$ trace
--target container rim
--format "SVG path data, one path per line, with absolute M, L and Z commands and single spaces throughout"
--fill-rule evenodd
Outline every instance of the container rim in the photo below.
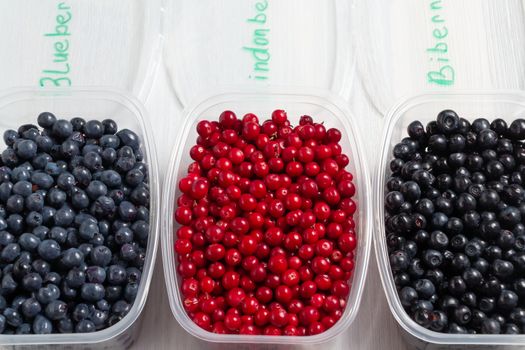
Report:
M 78 98 L 96 100 L 104 100 L 118 103 L 132 113 L 141 127 L 143 135 L 142 146 L 145 152 L 149 173 L 150 197 L 157 200 L 150 200 L 150 229 L 146 252 L 146 257 L 138 293 L 128 314 L 113 326 L 91 333 L 54 333 L 46 335 L 31 334 L 27 335 L 6 335 L 0 334 L 0 345 L 10 346 L 17 345 L 71 345 L 100 343 L 111 340 L 129 329 L 136 321 L 144 308 L 153 274 L 156 254 L 158 246 L 159 217 L 157 213 L 159 206 L 158 162 L 150 125 L 146 110 L 140 101 L 128 93 L 114 88 L 102 87 L 76 88 L 48 88 L 44 90 L 32 87 L 18 87 L 0 91 L 0 109 L 10 104 L 35 98 L 42 99 L 51 99 L 55 97 L 64 98 Z
M 496 335 L 482 334 L 471 335 L 467 334 L 451 334 L 432 331 L 419 325 L 409 317 L 401 304 L 393 281 L 393 277 L 388 258 L 388 251 L 386 246 L 384 216 L 384 188 L 387 162 L 390 157 L 389 150 L 389 145 L 391 141 L 393 130 L 397 122 L 406 111 L 415 106 L 437 101 L 473 101 L 481 98 L 495 102 L 522 105 L 525 109 L 525 92 L 517 90 L 456 90 L 443 92 L 429 91 L 401 100 L 387 112 L 385 121 L 386 125 L 383 131 L 382 144 L 380 159 L 374 172 L 374 204 L 378 211 L 375 219 L 374 244 L 377 262 L 382 283 L 391 312 L 398 323 L 407 333 L 425 342 L 443 345 L 516 345 L 525 343 L 525 335 L 512 335 L 500 334 Z
M 251 343 L 301 345 L 323 343 L 330 340 L 345 330 L 354 320 L 358 312 L 365 285 L 371 246 L 371 200 L 366 198 L 371 188 L 367 165 L 364 159 L 362 142 L 356 128 L 354 117 L 346 107 L 342 99 L 325 90 L 319 89 L 303 89 L 277 88 L 273 86 L 270 92 L 268 88 L 255 88 L 237 87 L 233 90 L 220 90 L 214 94 L 208 95 L 184 110 L 183 115 L 185 119 L 179 139 L 171 155 L 167 176 L 163 188 L 163 209 L 161 244 L 166 285 L 171 309 L 173 314 L 181 326 L 189 333 L 199 339 L 216 343 Z M 353 277 L 350 297 L 354 296 L 354 304 L 347 306 L 342 317 L 332 328 L 318 335 L 300 337 L 296 336 L 232 335 L 221 335 L 206 331 L 196 325 L 188 316 L 181 303 L 178 290 L 173 291 L 172 280 L 177 284 L 177 277 L 173 247 L 169 244 L 174 222 L 172 213 L 175 207 L 173 198 L 177 184 L 175 183 L 177 170 L 182 160 L 183 155 L 178 152 L 184 144 L 187 133 L 192 125 L 205 110 L 216 104 L 239 101 L 239 99 L 254 100 L 274 100 L 292 102 L 299 102 L 315 104 L 314 99 L 322 100 L 318 107 L 331 112 L 343 125 L 355 147 L 352 153 L 354 157 L 353 161 L 357 172 L 361 174 L 357 182 L 359 189 L 359 215 L 362 219 L 358 240 L 363 242 L 359 264 L 363 266 L 361 270 L 356 269 Z

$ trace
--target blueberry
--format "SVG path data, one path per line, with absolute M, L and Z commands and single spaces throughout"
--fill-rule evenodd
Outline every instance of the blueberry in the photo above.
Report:
M 434 284 L 429 280 L 427 279 L 419 279 L 414 283 L 414 287 L 418 295 L 419 296 L 425 299 L 427 299 L 431 297 L 436 291 Z
M 511 124 L 508 129 L 508 137 L 512 140 L 516 141 L 517 140 L 523 140 L 525 137 L 525 120 L 523 119 L 515 119 Z
M 93 248 L 90 255 L 91 261 L 94 264 L 102 267 L 106 266 L 110 263 L 112 256 L 111 250 L 108 247 L 104 246 L 98 246 Z
M 19 133 L 14 130 L 9 129 L 4 132 L 3 137 L 4 143 L 8 146 L 12 146 L 19 137 Z
M 82 131 L 86 123 L 86 122 L 83 118 L 77 117 L 73 118 L 70 121 L 73 127 L 73 130 L 79 132 L 77 131 Z
M 130 283 L 128 284 L 127 284 L 124 290 L 124 297 L 129 303 L 133 303 L 138 293 L 139 285 L 138 283 Z
M 72 315 L 73 320 L 77 322 L 78 322 L 87 318 L 90 316 L 90 310 L 87 304 L 83 303 L 78 303 L 73 310 Z
M 112 309 L 113 313 L 119 316 L 124 316 L 130 311 L 131 307 L 131 305 L 125 301 L 123 300 L 118 300 L 113 304 Z
M 94 171 L 102 169 L 102 159 L 100 155 L 98 153 L 94 152 L 89 152 L 84 155 L 83 163 L 86 168 L 92 171 Z
M 82 155 L 87 155 L 87 154 L 92 152 L 97 154 L 101 154 L 102 152 L 102 147 L 95 143 L 91 144 L 88 142 L 82 150 Z M 89 141 L 94 141 L 95 140 L 91 140 Z
M 0 255 L 0 259 L 4 262 L 11 262 L 15 261 L 15 259 L 19 257 L 21 252 L 20 245 L 16 243 L 10 243 L 7 245 L 1 250 Z
M 31 193 L 25 200 L 25 208 L 31 211 L 36 211 L 38 212 L 42 210 L 44 206 L 44 200 L 43 196 L 39 193 Z
M 70 136 L 73 132 L 73 128 L 72 124 L 68 121 L 67 120 L 59 119 L 53 124 L 52 128 L 52 132 L 54 136 L 64 139 Z
M 137 215 L 137 209 L 135 205 L 134 205 L 130 202 L 126 201 L 122 201 L 119 205 L 118 208 L 118 212 L 119 216 L 122 220 L 126 222 L 130 222 L 135 220 Z
M 140 282 L 141 278 L 141 271 L 138 269 L 134 267 L 130 267 L 126 269 L 128 283 L 136 283 Z
M 50 261 L 57 259 L 60 255 L 61 253 L 61 249 L 59 245 L 56 241 L 52 240 L 48 239 L 50 240 L 45 240 L 41 242 L 37 249 L 39 255 L 44 259 Z
M 501 332 L 501 327 L 500 323 L 496 320 L 492 318 L 487 318 L 482 322 L 481 329 L 481 333 L 486 334 L 500 334 Z
M 38 273 L 43 277 L 48 274 L 51 270 L 51 266 L 48 262 L 41 259 L 37 259 L 32 262 L 31 267 L 34 271 Z
M 13 188 L 13 184 L 10 182 L 4 182 L 0 184 L 0 201 L 4 203 L 6 202 L 11 195 Z
M 51 302 L 58 299 L 60 296 L 60 291 L 58 287 L 53 284 L 49 284 L 45 287 L 40 288 L 36 294 L 36 297 L 37 301 L 43 305 L 46 305 Z
M 121 266 L 117 265 L 112 265 L 108 267 L 107 276 L 107 280 L 109 284 L 116 285 L 120 285 L 126 282 L 127 278 L 127 274 L 125 269 Z
M 49 319 L 42 315 L 36 315 L 32 325 L 32 330 L 34 334 L 51 334 L 53 331 L 53 325 L 51 321 Z
M 88 320 L 84 319 L 77 323 L 77 324 L 75 327 L 75 332 L 80 333 L 87 333 L 96 331 L 96 327 L 94 323 L 90 320 Z
M 110 217 L 115 213 L 116 208 L 114 200 L 112 198 L 105 196 L 99 196 L 92 205 L 91 210 L 92 214 L 99 218 Z
M 414 321 L 424 328 L 428 328 L 430 325 L 432 321 L 432 311 L 430 310 L 422 309 L 418 309 L 413 313 L 413 317 Z
M 56 322 L 56 325 L 58 332 L 63 333 L 73 333 L 74 329 L 74 325 L 71 319 L 67 318 L 62 318 Z
M 105 196 L 107 193 L 107 188 L 105 184 L 103 182 L 95 180 L 96 181 L 91 181 L 86 190 L 86 192 L 91 199 L 92 200 L 94 200 L 101 196 Z
M 429 249 L 424 252 L 423 260 L 428 267 L 434 268 L 438 267 L 442 264 L 443 260 L 443 255 L 438 251 L 433 249 Z
M 80 265 L 84 260 L 84 255 L 79 249 L 75 248 L 70 248 L 68 249 L 62 253 L 61 262 L 65 267 L 70 268 L 80 266 Z
M 147 223 L 149 223 L 150 215 L 148 208 L 147 208 L 144 206 L 139 206 L 137 210 L 137 214 L 136 219 L 139 220 L 144 221 Z
M 115 163 L 115 168 L 118 172 L 122 173 L 126 173 L 134 167 L 136 163 L 135 159 L 131 157 L 118 157 Z
M 57 181 L 57 186 L 61 189 L 65 191 L 67 191 L 74 187 L 76 182 L 75 178 L 72 174 L 67 172 L 63 172 L 58 176 Z
M 104 128 L 101 122 L 94 120 L 90 120 L 85 124 L 83 130 L 87 137 L 95 139 L 99 138 L 103 135 L 104 131 Z
M 521 215 L 519 211 L 516 207 L 509 206 L 500 211 L 498 218 L 503 227 L 512 229 L 513 227 L 521 221 Z
M 34 172 L 32 175 L 31 180 L 33 184 L 43 189 L 48 189 L 52 187 L 54 183 L 54 181 L 52 177 L 46 173 L 44 172 Z
M 461 296 L 466 291 L 467 287 L 465 281 L 459 276 L 454 276 L 449 280 L 448 289 L 449 293 L 453 295 L 454 296 Z
M 40 135 L 36 137 L 35 142 L 37 146 L 37 150 L 40 152 L 44 152 L 48 153 L 51 151 L 54 144 L 54 141 L 48 136 L 46 136 Z
M 67 301 L 72 301 L 76 299 L 78 294 L 77 289 L 75 288 L 69 287 L 68 283 L 63 282 L 60 289 L 62 298 Z
M 111 306 L 107 300 L 103 299 L 98 301 L 97 300 L 96 305 L 95 303 L 97 309 L 101 311 L 109 311 L 111 307 Z
M 13 167 L 17 165 L 19 161 L 18 157 L 16 153 L 12 148 L 8 148 L 3 151 L 1 155 L 1 159 L 2 161 L 6 166 Z
M 43 223 L 45 224 L 49 224 L 53 222 L 54 222 L 54 218 L 56 214 L 56 209 L 48 206 L 44 206 L 42 209 L 42 215 Z
M 481 285 L 481 284 L 483 280 L 483 276 L 480 271 L 474 268 L 467 268 L 463 273 L 462 275 L 463 279 L 468 287 L 468 288 L 472 289 L 476 288 Z
M 497 305 L 500 310 L 509 311 L 517 307 L 518 303 L 518 295 L 514 292 L 510 290 L 503 290 L 497 300 Z
M 91 302 L 95 302 L 100 300 L 104 298 L 105 292 L 105 290 L 102 284 L 96 283 L 86 283 L 82 285 L 81 290 L 81 297 L 85 300 Z
M 45 309 L 45 315 L 51 320 L 55 320 L 53 321 L 59 320 L 66 317 L 67 315 L 68 308 L 66 303 L 62 301 L 58 300 L 54 300 L 48 303 Z
M 75 215 L 74 211 L 66 205 L 57 210 L 54 218 L 55 222 L 56 225 L 60 226 L 65 227 L 69 226 L 73 222 Z
M 44 112 L 38 115 L 37 122 L 41 127 L 49 129 L 52 128 L 57 119 L 56 119 L 55 115 L 49 112 Z
M 15 242 L 15 236 L 10 233 L 6 231 L 0 231 L 0 245 L 4 245 L 4 246 L 9 244 Z
M 90 203 L 90 200 L 86 192 L 79 188 L 75 187 L 73 188 L 72 188 L 70 192 L 71 198 L 71 203 L 75 209 L 84 209 L 88 207 Z
M 471 319 L 472 315 L 471 309 L 464 305 L 460 305 L 459 307 L 454 310 L 454 319 L 457 323 L 461 325 L 465 325 L 469 323 Z
M 133 230 L 134 236 L 141 240 L 145 240 L 148 238 L 149 232 L 149 224 L 146 222 L 142 220 L 138 220 L 132 224 L 131 229 Z
M 23 211 L 24 207 L 24 197 L 18 194 L 14 194 L 9 197 L 6 203 L 6 208 L 8 212 L 15 213 L 19 213 Z
M 120 138 L 122 144 L 130 147 L 135 151 L 139 149 L 140 143 L 138 135 L 132 131 L 128 129 L 123 129 L 119 131 L 115 134 Z
M 118 131 L 118 127 L 116 122 L 114 120 L 110 119 L 104 119 L 102 122 L 102 124 L 104 128 L 104 134 L 110 134 L 110 135 L 114 134 Z
M 39 302 L 34 298 L 27 298 L 23 303 L 21 307 L 21 312 L 24 317 L 28 319 L 31 319 L 38 315 L 39 315 L 42 310 L 42 308 Z
M 99 284 L 103 283 L 106 279 L 106 271 L 104 268 L 97 266 L 89 266 L 86 272 L 87 280 L 92 283 L 99 283 Z
M 72 173 L 78 183 L 84 187 L 87 187 L 91 181 L 92 177 L 92 175 L 90 171 L 86 168 L 82 166 L 78 166 L 74 168 Z
M 458 115 L 454 111 L 450 110 L 444 110 L 438 114 L 437 119 L 437 128 L 445 134 L 451 134 L 458 131 L 460 125 L 460 121 Z
M 95 326 L 97 330 L 103 328 L 109 316 L 109 314 L 106 309 L 105 311 L 101 310 L 95 310 L 91 316 L 91 320 Z
M 102 160 L 105 165 L 112 165 L 115 161 L 117 158 L 117 153 L 115 149 L 111 148 L 105 148 L 101 154 Z
M 42 216 L 39 212 L 34 211 L 27 213 L 25 222 L 28 227 L 36 227 L 42 225 L 43 221 L 43 217 Z
M 444 312 L 440 311 L 434 311 L 431 318 L 432 320 L 429 326 L 429 330 L 430 329 L 437 332 L 441 332 L 445 330 L 448 325 L 448 318 L 446 314 Z
M 90 220 L 87 220 L 83 221 L 79 228 L 79 235 L 82 239 L 87 240 L 89 240 L 93 238 L 95 234 L 99 233 L 99 228 L 96 220 L 88 219 Z
M 118 245 L 122 245 L 126 243 L 131 243 L 133 240 L 133 232 L 130 228 L 126 227 L 122 227 L 116 232 L 115 237 L 115 241 Z
M 7 324 L 11 326 L 16 327 L 20 326 L 23 322 L 23 320 L 21 314 L 16 310 L 12 308 L 6 308 L 3 312 L 3 316 L 5 317 L 6 321 Z
M 110 135 L 106 134 L 108 135 L 103 135 L 100 139 L 100 146 L 104 148 L 111 148 L 116 149 L 118 148 L 120 144 L 120 138 L 114 135 Z
M 77 142 L 68 139 L 63 142 L 60 146 L 60 150 L 59 151 L 61 156 L 66 159 L 71 159 L 76 156 L 79 155 L 80 151 L 79 147 L 77 143 Z
M 21 140 L 18 144 L 16 152 L 17 156 L 22 159 L 30 159 L 34 157 L 37 153 L 37 145 L 34 141 L 30 140 Z
M 26 290 L 32 292 L 36 291 L 40 289 L 42 285 L 42 277 L 37 273 L 27 273 L 22 280 L 22 287 Z
M 112 302 L 116 301 L 120 299 L 122 294 L 122 287 L 120 286 L 107 286 L 106 289 L 105 293 L 105 297 L 108 301 Z
M 56 272 L 50 272 L 46 274 L 43 280 L 43 283 L 59 285 L 62 279 L 61 275 Z
M 121 186 L 122 182 L 122 180 L 121 175 L 117 172 L 113 170 L 106 170 L 102 172 L 101 177 L 101 181 L 110 188 L 113 188 Z
M 501 280 L 504 280 L 512 276 L 514 272 L 514 267 L 512 263 L 511 262 L 499 259 L 495 259 L 492 265 L 492 271 L 494 275 L 495 276 Z
M 133 261 L 138 256 L 138 252 L 136 248 L 133 244 L 126 243 L 121 246 L 120 251 L 120 255 L 123 260 L 128 261 Z

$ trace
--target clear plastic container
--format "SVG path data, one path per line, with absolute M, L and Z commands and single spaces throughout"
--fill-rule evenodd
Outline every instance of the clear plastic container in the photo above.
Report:
M 351 34 L 351 15 L 358 0 L 297 0 L 279 1 L 257 0 L 250 1 L 242 0 L 165 0 L 164 50 L 163 55 L 166 72 L 177 100 L 182 107 L 187 107 L 211 87 L 222 89 L 228 86 L 255 86 L 259 87 L 280 86 L 306 88 L 322 88 L 346 96 L 354 84 L 356 52 Z
M 174 316 L 185 330 L 202 340 L 219 343 L 297 344 L 314 344 L 328 341 L 347 328 L 355 318 L 358 310 L 366 276 L 371 241 L 370 232 L 371 209 L 369 179 L 358 130 L 355 126 L 354 118 L 342 104 L 328 93 L 303 94 L 299 92 L 274 92 L 268 93 L 244 89 L 243 92 L 231 92 L 219 94 L 204 99 L 198 104 L 185 110 L 181 136 L 172 153 L 170 164 L 163 190 L 164 195 L 162 213 L 162 251 L 167 290 L 170 304 Z M 218 335 L 204 330 L 196 325 L 188 316 L 183 307 L 179 288 L 180 280 L 177 275 L 176 258 L 174 250 L 175 232 L 178 226 L 173 217 L 177 198 L 180 194 L 178 187 L 178 180 L 186 174 L 187 167 L 192 161 L 189 155 L 189 150 L 195 142 L 197 135 L 195 128 L 199 121 L 205 119 L 217 119 L 221 112 L 228 109 L 240 115 L 251 112 L 259 116 L 262 121 L 270 117 L 271 112 L 278 108 L 285 109 L 293 125 L 297 124 L 300 115 L 309 114 L 317 120 L 324 120 L 326 128 L 337 127 L 342 131 L 343 137 L 341 143 L 343 150 L 350 158 L 349 170 L 355 175 L 357 212 L 355 217 L 357 226 L 358 242 L 354 275 L 351 282 L 351 290 L 347 307 L 342 317 L 332 328 L 318 335 L 301 337 L 281 336 Z
M 115 120 L 120 128 L 128 128 L 134 131 L 139 135 L 149 171 L 150 195 L 150 232 L 148 240 L 147 253 L 141 281 L 138 293 L 130 311 L 122 320 L 113 326 L 93 333 L 77 334 L 25 335 L 0 335 L 0 346 L 26 347 L 30 345 L 47 346 L 54 349 L 63 347 L 68 348 L 104 349 L 127 348 L 132 344 L 138 334 L 139 317 L 145 304 L 152 276 L 157 248 L 158 224 L 158 213 L 160 201 L 159 194 L 159 180 L 157 159 L 150 127 L 145 111 L 140 102 L 119 92 L 103 89 L 72 89 L 63 90 L 45 90 L 38 89 L 14 90 L 0 95 L 0 135 L 7 129 L 17 129 L 19 125 L 29 123 L 35 124 L 38 114 L 44 111 L 49 111 L 60 117 L 69 118 L 77 116 L 101 120 L 107 118 L 111 118 Z
M 402 0 L 371 0 L 357 2 L 353 20 L 357 53 L 357 69 L 370 102 L 384 115 L 401 98 L 414 95 L 428 90 L 437 91 L 449 91 L 453 89 L 525 89 L 525 83 L 525 14 L 522 0 L 515 0 L 499 2 L 487 0 L 437 1 Z
M 49 1 L 29 0 L 14 3 L 0 2 L 0 20 L 5 30 L 0 33 L 0 41 L 3 47 L 9 48 L 9 52 L 0 56 L 0 89 L 24 86 L 37 86 L 45 88 L 62 87 L 89 87 L 109 86 L 131 93 L 143 102 L 147 100 L 161 56 L 162 32 L 162 8 L 164 0 L 131 0 L 127 1 L 109 0 L 98 2 L 65 0 L 61 1 Z
M 380 161 L 376 170 L 374 189 L 375 193 L 374 205 L 376 209 L 374 237 L 376 255 L 383 285 L 391 311 L 400 326 L 402 335 L 409 344 L 421 349 L 465 348 L 466 344 L 476 348 L 502 346 L 506 345 L 511 346 L 525 345 L 525 335 L 471 335 L 439 333 L 423 328 L 410 318 L 401 305 L 393 279 L 385 237 L 384 212 L 384 200 L 386 180 L 390 173 L 388 163 L 392 156 L 393 147 L 407 135 L 406 128 L 413 120 L 419 120 L 424 124 L 435 119 L 438 113 L 445 109 L 454 109 L 461 117 L 471 120 L 482 117 L 489 119 L 501 118 L 509 122 L 525 115 L 525 94 L 521 92 L 499 92 L 492 91 L 488 92 L 468 92 L 430 93 L 417 96 L 404 101 L 391 110 L 387 116 Z

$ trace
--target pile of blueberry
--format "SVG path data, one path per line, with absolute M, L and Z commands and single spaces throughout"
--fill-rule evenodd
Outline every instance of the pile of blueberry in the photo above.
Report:
M 408 127 L 409 136 L 394 147 L 390 167 L 392 174 L 387 181 L 386 210 L 385 222 L 390 262 L 401 303 L 407 312 L 419 325 L 437 332 L 483 334 L 510 334 L 525 333 L 525 145 L 525 119 L 516 119 L 509 126 L 503 119 L 496 119 L 490 123 L 485 119 L 476 119 L 471 123 L 450 110 L 444 110 L 425 127 L 420 121 L 413 121 Z
M 22 125 L 16 130 L 6 130 L 3 137 L 7 147 L 1 154 L 0 161 L 0 334 L 36 334 L 90 332 L 109 327 L 119 321 L 128 313 L 137 294 L 146 252 L 146 245 L 149 232 L 149 195 L 147 166 L 143 161 L 139 137 L 132 131 L 125 129 L 119 131 L 115 122 L 108 119 L 102 121 L 74 118 L 70 120 L 57 119 L 53 114 L 45 112 L 38 116 L 38 125 Z

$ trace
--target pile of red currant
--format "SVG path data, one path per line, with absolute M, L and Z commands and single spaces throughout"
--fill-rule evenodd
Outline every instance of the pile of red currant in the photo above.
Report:
M 353 217 L 357 206 L 352 198 L 356 193 L 352 174 L 344 169 L 350 162 L 340 147 L 341 132 L 334 128 L 326 130 L 322 123 L 315 123 L 310 116 L 301 116 L 299 125 L 292 127 L 285 111 L 275 109 L 270 119 L 260 123 L 257 116 L 250 113 L 239 120 L 232 111 L 223 111 L 218 121 L 201 120 L 197 125 L 198 140 L 189 153 L 194 162 L 188 166 L 188 174 L 178 183 L 181 194 L 177 201 L 175 219 L 179 224 L 175 246 L 183 305 L 190 318 L 199 326 L 207 331 L 222 334 L 278 335 L 302 336 L 319 334 L 332 327 L 341 317 L 346 307 L 354 265 L 354 256 L 357 241 Z

